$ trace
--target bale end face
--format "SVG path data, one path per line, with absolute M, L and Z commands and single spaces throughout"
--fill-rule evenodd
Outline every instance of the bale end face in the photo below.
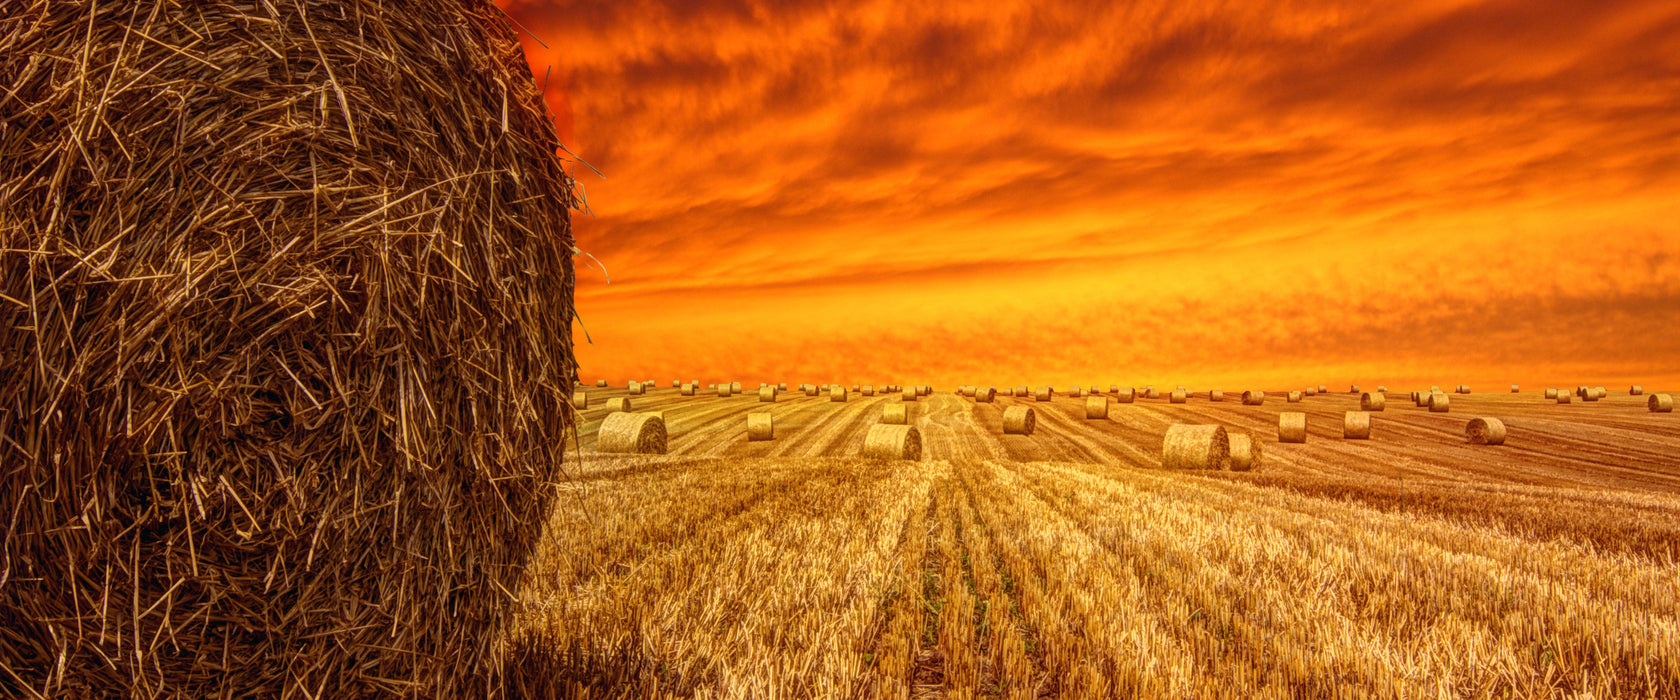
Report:
M 1003 414 L 1003 428 L 1005 434 L 1031 435 L 1035 431 L 1036 423 L 1036 414 L 1032 407 L 1017 405 L 1006 409 Z
M 1386 400 L 1384 395 L 1380 393 L 1367 393 L 1361 394 L 1360 406 L 1362 411 L 1374 411 L 1379 412 L 1384 410 Z
M 1654 394 L 1649 395 L 1647 402 L 1649 412 L 1656 413 L 1668 413 L 1672 412 L 1674 403 L 1672 395 L 1668 394 Z
M 1200 425 L 1176 424 L 1169 427 L 1163 441 L 1162 466 L 1168 469 L 1208 469 L 1223 470 L 1229 468 L 1230 446 L 1228 433 L 1222 425 Z
M 621 412 L 608 415 L 603 421 L 597 433 L 597 453 L 665 454 L 667 447 L 666 425 L 661 415 Z
M 1506 428 L 1502 421 L 1496 418 L 1479 418 L 1471 419 L 1466 427 L 1467 439 L 1470 444 L 1485 445 L 1502 445 L 1506 437 Z
M 908 424 L 908 407 L 903 403 L 889 404 L 884 405 L 881 423 L 899 425 L 903 425 Z
M 774 439 L 774 424 L 773 415 L 768 412 L 752 412 L 747 415 L 747 429 L 749 441 L 768 441 Z
M 906 425 L 877 424 L 872 426 L 866 435 L 861 456 L 868 459 L 902 460 L 917 461 L 921 459 L 921 440 L 919 431 L 913 426 Z
M 1282 443 L 1305 443 L 1307 435 L 1307 414 L 1300 412 L 1284 412 L 1279 415 L 1278 441 Z

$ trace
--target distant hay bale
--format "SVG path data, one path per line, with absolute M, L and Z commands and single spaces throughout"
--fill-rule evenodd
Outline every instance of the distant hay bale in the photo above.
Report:
M 878 459 L 918 461 L 921 457 L 921 438 L 919 432 L 914 426 L 883 424 L 872 425 L 866 435 L 861 457 L 869 459 Z
M 809 397 L 814 397 L 819 395 L 819 387 L 814 384 L 808 384 L 804 386 L 803 393 Z
M 777 386 L 772 385 L 759 388 L 759 402 L 776 402 L 779 392 Z
M 777 387 L 779 391 L 785 391 L 788 389 L 788 385 L 784 382 L 785 383 L 778 383 Z
M 1087 419 L 1106 419 L 1109 411 L 1109 397 L 1098 394 L 1086 397 L 1085 408 L 1085 414 Z
M 874 385 L 866 385 L 868 384 L 862 386 L 860 393 L 861 395 L 866 397 L 875 395 L 875 390 Z
M 631 410 L 631 400 L 626 397 L 609 398 L 604 405 L 609 412 L 627 412 Z
M 1598 387 L 1588 387 L 1584 394 L 1584 401 L 1591 402 L 1597 402 L 1601 397 Z
M 998 390 L 999 395 L 1004 396 L 1014 396 L 1014 389 L 1011 387 L 1005 387 L 1005 388 Z
M 1420 407 L 1428 407 L 1430 392 L 1415 391 L 1411 393 L 1415 406 Z
M 1037 389 L 1034 395 L 1036 401 L 1044 402 L 1052 400 L 1054 393 L 1053 387 L 1049 386 L 1044 386 Z
M 1321 384 L 1316 387 L 1317 393 L 1328 393 L 1327 385 Z
M 1429 388 L 1429 393 L 1437 393 L 1441 391 L 1440 387 L 1437 385 L 1431 385 L 1430 390 Z
M 1362 411 L 1384 411 L 1386 399 L 1384 394 L 1368 392 L 1361 394 L 1360 407 Z
M 1344 414 L 1344 439 L 1369 439 L 1371 430 L 1371 417 L 1369 412 L 1361 411 L 1349 411 Z
M 716 387 L 716 394 L 720 397 L 728 397 L 732 395 L 731 387 L 727 384 L 718 384 Z
M 1307 423 L 1307 414 L 1300 412 L 1284 412 L 1279 414 L 1278 441 L 1284 443 L 1305 443 L 1307 435 L 1306 427 Z
M 1204 425 L 1174 424 L 1168 428 L 1163 441 L 1162 456 L 1162 466 L 1167 469 L 1225 470 L 1229 467 L 1230 457 L 1229 437 L 1225 427 L 1218 425 Z
M 996 394 L 995 388 L 991 387 L 980 387 L 975 390 L 974 398 L 978 402 L 993 402 Z
M 1386 394 L 1388 391 L 1386 385 L 1379 385 L 1376 392 Z
M 831 402 L 846 402 L 848 399 L 848 388 L 844 385 L 838 384 L 830 385 L 830 398 Z
M 686 383 L 681 386 L 680 392 L 682 396 L 694 396 L 696 392 L 696 388 L 695 384 L 690 383 Z
M 1297 403 L 1303 401 L 1303 391 L 1295 390 L 1289 392 L 1286 397 L 1286 401 L 1290 403 Z
M 1023 405 L 1015 405 L 1005 409 L 1002 418 L 1004 433 L 1009 434 L 1030 435 L 1034 432 L 1036 425 L 1036 414 L 1033 408 Z
M 1135 398 L 1135 390 L 1129 387 L 1118 389 L 1115 393 L 1115 402 L 1120 403 L 1129 404 L 1134 402 Z
M 1477 417 L 1468 422 L 1466 429 L 1467 439 L 1470 444 L 1485 445 L 1502 445 L 1506 437 L 1506 427 L 1500 419 Z
M 1559 404 L 1567 404 L 1572 402 L 1573 395 L 1567 392 L 1559 391 L 1556 395 L 1556 402 Z
M 1643 387 L 1640 385 L 1632 385 L 1629 390 L 1630 395 L 1637 396 L 1643 394 Z
M 889 424 L 907 424 L 908 420 L 909 408 L 906 404 L 902 403 L 890 403 L 884 404 L 881 422 Z
M 1511 384 L 1511 393 L 1520 393 L 1520 388 L 1518 384 Z
M 1547 388 L 1544 392 L 1544 398 L 1551 400 L 1555 400 L 1555 399 L 1558 394 L 1558 389 L 1554 388 Z
M 849 391 L 856 392 L 860 391 L 860 386 L 857 384 L 852 384 Z
M 1081 387 L 1076 385 L 1074 386 L 1070 386 L 1067 391 L 1067 395 L 1071 397 L 1079 397 L 1081 394 Z
M 1229 432 L 1228 436 L 1230 457 L 1230 470 L 1235 471 L 1249 471 L 1257 467 L 1262 460 L 1262 444 L 1247 432 Z
M 608 415 L 601 424 L 597 433 L 596 452 L 603 453 L 665 454 L 667 449 L 666 426 L 661 416 L 651 414 L 622 412 Z
M 930 385 L 922 385 L 920 388 L 922 396 L 931 396 L 933 392 L 933 387 Z
M 1145 393 L 1145 398 L 1150 399 L 1158 399 L 1160 396 L 1158 390 L 1151 386 L 1146 388 Z
M 604 388 L 609 386 L 607 380 L 602 379 L 597 381 L 596 386 L 599 388 Z
M 746 414 L 748 441 L 768 441 L 774 439 L 774 426 L 773 415 L 768 412 L 753 412 Z M 764 387 L 771 390 L 776 387 Z
M 1188 396 L 1186 390 L 1182 388 L 1179 388 L 1172 391 L 1169 398 L 1170 403 L 1177 404 L 1182 404 L 1187 402 Z
M 1241 396 L 1241 401 L 1243 405 L 1262 405 L 1266 394 L 1262 391 L 1254 390 L 1245 390 Z
M 1210 390 L 1209 395 L 1210 401 L 1216 402 L 1220 402 L 1224 401 L 1225 397 L 1223 390 L 1216 389 L 1214 390 Z
M 1438 392 L 1430 394 L 1428 406 L 1429 411 L 1433 413 L 1442 413 L 1450 411 L 1450 399 L 1448 394 Z
M 1349 394 L 1360 394 L 1360 387 L 1357 385 L 1351 385 Z
M 1674 400 L 1670 394 L 1664 394 L 1654 393 L 1648 396 L 1647 403 L 1649 412 L 1658 413 L 1669 413 L 1673 411 Z
M 1471 394 L 1470 386 L 1461 384 L 1457 388 L 1457 393 L 1462 394 Z
M 909 388 L 903 388 L 900 392 L 902 402 L 916 402 L 919 397 L 919 392 L 913 387 Z
M 741 383 L 737 381 L 738 382 L 732 382 L 729 384 L 729 388 L 732 395 L 736 395 L 741 393 L 743 389 Z
M 1316 396 L 1319 392 L 1316 387 L 1307 387 L 1302 393 L 1306 396 Z
M 644 386 L 641 382 L 633 381 L 628 382 L 628 393 L 635 395 L 640 395 L 644 394 Z
M 760 381 L 758 388 L 762 389 L 769 385 L 765 382 Z

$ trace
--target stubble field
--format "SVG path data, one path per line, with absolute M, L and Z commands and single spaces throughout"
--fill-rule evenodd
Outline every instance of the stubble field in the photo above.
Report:
M 546 667 L 544 693 L 582 697 L 926 698 L 1285 697 L 1680 697 L 1680 421 L 1623 392 L 1592 403 L 1554 404 L 1536 392 L 1454 395 L 1449 413 L 1429 413 L 1396 392 L 1373 418 L 1371 440 L 1342 440 L 1342 413 L 1359 409 L 1359 395 L 1329 393 L 1290 403 L 1272 393 L 1261 407 L 1194 396 L 1184 405 L 1149 399 L 1111 405 L 1107 419 L 1087 420 L 1082 398 L 999 397 L 987 404 L 943 390 L 912 403 L 909 420 L 923 435 L 921 461 L 860 460 L 864 434 L 900 395 L 851 396 L 845 404 L 788 391 L 766 404 L 754 392 L 723 398 L 705 390 L 686 398 L 669 386 L 631 397 L 625 388 L 590 388 L 569 473 L 520 596 L 527 606 L 517 647 Z M 1251 472 L 1162 470 L 1161 438 L 1174 423 L 1217 424 L 1254 434 L 1264 460 Z M 630 397 L 633 411 L 663 411 L 670 436 L 668 455 L 594 454 L 606 398 Z M 1467 445 L 1464 424 L 1476 416 L 1501 417 L 1510 431 L 1504 446 Z M 1004 435 L 1001 412 L 1017 403 L 1033 407 L 1039 421 L 1033 435 Z M 1278 413 L 1307 412 L 1309 437 L 1303 445 L 1277 442 Z M 775 440 L 747 441 L 745 415 L 760 410 L 775 414 Z

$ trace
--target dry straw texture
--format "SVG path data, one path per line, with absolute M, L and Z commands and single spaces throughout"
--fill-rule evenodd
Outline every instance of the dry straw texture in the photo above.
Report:
M 1053 387 L 1049 386 L 1045 386 L 1037 389 L 1034 395 L 1035 400 L 1042 402 L 1052 400 L 1054 393 Z
M 1021 405 L 1016 405 L 1005 409 L 1002 418 L 1004 434 L 1032 435 L 1036 426 L 1036 414 L 1033 408 Z
M 1302 412 L 1284 412 L 1279 414 L 1278 441 L 1284 443 L 1305 443 L 1307 434 L 1306 428 L 1307 422 L 1307 415 Z
M 1262 391 L 1253 390 L 1243 391 L 1241 398 L 1243 405 L 1262 405 L 1266 394 Z
M 1670 394 L 1650 394 L 1647 399 L 1648 411 L 1655 413 L 1669 413 L 1673 411 L 1674 400 Z
M 775 386 L 767 386 L 759 388 L 759 402 L 776 402 L 778 395 L 778 388 Z
M 1370 413 L 1363 411 L 1351 411 L 1344 414 L 1344 439 L 1369 439 L 1371 432 L 1371 418 Z
M 571 404 L 574 409 L 583 410 L 588 408 L 588 396 L 586 392 L 582 391 L 575 391 L 572 395 Z
M 1385 406 L 1386 399 L 1384 394 L 1367 392 L 1360 395 L 1360 407 L 1362 411 L 1383 411 Z
M 1442 413 L 1450 411 L 1450 398 L 1448 394 L 1442 393 L 1431 393 L 1428 399 L 1428 408 L 1430 412 Z
M 848 398 L 848 389 L 843 385 L 835 384 L 830 386 L 830 398 L 831 402 L 846 402 Z
M 872 459 L 898 459 L 915 461 L 921 459 L 921 439 L 919 431 L 913 426 L 906 425 L 876 424 L 870 428 L 866 435 L 862 451 L 862 457 Z
M 1162 453 L 1162 467 L 1169 469 L 1208 469 L 1223 470 L 1229 467 L 1230 453 L 1228 433 L 1222 425 L 1200 425 L 1176 424 L 1169 427 L 1164 437 Z
M 1303 399 L 1303 392 L 1299 391 L 1290 391 L 1287 396 L 1287 402 L 1292 403 L 1301 402 Z
M 1632 385 L 1629 390 L 1630 395 L 1637 396 L 1643 394 L 1643 387 L 1639 385 Z
M 996 392 L 994 388 L 990 387 L 980 387 L 975 390 L 974 397 L 977 402 L 993 402 Z
M 622 412 L 610 414 L 602 421 L 597 434 L 597 453 L 665 454 L 667 445 L 666 427 L 662 414 Z
M 880 422 L 890 424 L 908 424 L 909 407 L 904 403 L 889 403 L 884 405 L 883 410 L 882 417 Z
M 1230 456 L 1230 470 L 1235 471 L 1249 471 L 1258 467 L 1263 457 L 1261 443 L 1250 434 L 1245 432 L 1228 433 Z
M 497 641 L 514 608 L 507 595 L 537 538 L 573 415 L 571 183 L 553 155 L 558 146 L 517 39 L 490 2 L 61 2 L 11 0 L 0 5 L 0 423 L 0 505 L 6 529 L 0 572 L 0 695 L 66 697 L 484 696 L 499 680 Z
M 1479 418 L 1470 420 L 1466 428 L 1467 439 L 1470 444 L 1485 445 L 1502 445 L 1506 437 L 1506 428 L 1502 421 L 1496 418 Z
M 1109 397 L 1100 395 L 1093 395 L 1086 397 L 1085 408 L 1085 415 L 1087 419 L 1107 419 L 1109 410 Z
M 1133 388 L 1127 387 L 1119 389 L 1115 393 L 1115 399 L 1117 403 L 1124 403 L 1129 404 L 1134 402 L 1136 393 Z
M 1181 388 L 1174 390 L 1170 395 L 1170 403 L 1177 404 L 1182 404 L 1187 402 L 1188 395 L 1185 389 Z
M 774 439 L 773 415 L 768 412 L 752 412 L 746 416 L 748 437 L 749 441 L 766 441 Z

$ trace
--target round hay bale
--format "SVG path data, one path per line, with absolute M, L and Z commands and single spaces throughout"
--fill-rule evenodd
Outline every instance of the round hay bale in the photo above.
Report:
M 972 385 L 962 385 L 958 387 L 957 393 L 961 396 L 968 397 L 973 397 L 976 387 Z
M 1356 394 L 1356 395 L 1361 393 L 1360 389 L 1358 385 L 1351 385 L 1349 394 Z
M 920 388 L 920 392 L 922 396 L 931 396 L 933 392 L 933 387 L 930 385 L 922 385 Z
M 607 380 L 602 379 L 597 381 L 596 386 L 599 388 L 605 388 L 609 386 Z
M 740 382 L 732 382 L 729 384 L 729 388 L 732 395 L 736 395 L 742 393 L 742 386 Z
M 1511 384 L 1511 393 L 1520 393 L 1520 388 L 1518 384 Z
M 1085 415 L 1087 419 L 1106 419 L 1108 415 L 1109 405 L 1109 397 L 1098 394 L 1086 397 L 1085 408 Z
M 1574 393 L 1576 397 L 1585 399 L 1589 387 L 1583 385 L 1579 385 L 1576 389 Z
M 1188 396 L 1186 390 L 1182 388 L 1179 388 L 1172 391 L 1169 398 L 1170 403 L 1177 404 L 1182 404 L 1187 402 Z
M 789 388 L 785 382 L 777 384 L 777 389 L 780 391 L 785 391 Z
M 872 425 L 866 435 L 861 454 L 862 458 L 918 461 L 921 457 L 921 435 L 915 426 L 883 424 Z
M 1290 403 L 1297 403 L 1303 400 L 1303 391 L 1294 390 L 1296 391 L 1291 391 L 1287 394 L 1286 401 Z
M 831 402 L 846 402 L 848 399 L 848 391 L 846 385 L 836 384 L 830 385 L 830 398 Z
M 1223 426 L 1211 425 L 1174 424 L 1168 428 L 1163 441 L 1162 466 L 1167 469 L 1223 470 L 1229 468 L 1230 452 L 1228 433 Z
M 762 389 L 769 385 L 768 384 L 764 382 L 760 381 L 758 389 Z
M 1228 432 L 1230 459 L 1230 470 L 1235 471 L 1249 471 L 1257 467 L 1263 458 L 1261 443 L 1246 432 Z
M 1119 386 L 1116 384 L 1111 384 L 1107 393 L 1114 394 L 1119 392 Z
M 1470 386 L 1461 384 L 1457 388 L 1457 393 L 1462 394 L 1471 394 Z
M 1262 391 L 1254 390 L 1245 390 L 1241 396 L 1242 405 L 1262 405 L 1266 394 Z
M 628 393 L 635 395 L 640 395 L 644 394 L 644 385 L 640 382 L 632 381 L 628 383 Z
M 1278 441 L 1284 443 L 1305 443 L 1307 435 L 1307 414 L 1300 412 L 1284 412 L 1279 414 Z
M 1044 386 L 1037 389 L 1034 395 L 1035 400 L 1042 402 L 1051 401 L 1054 395 L 1054 389 L 1050 386 Z
M 584 410 L 588 408 L 588 397 L 586 392 L 582 391 L 575 391 L 572 395 L 571 404 L 575 409 Z
M 858 384 L 852 384 L 849 391 L 856 392 L 860 391 L 860 388 Z
M 696 388 L 695 384 L 689 383 L 684 383 L 680 389 L 680 395 L 685 396 L 694 396 L 696 393 Z
M 1360 407 L 1362 411 L 1384 411 L 1386 398 L 1384 394 L 1368 392 L 1361 394 Z
M 1427 408 L 1429 404 L 1431 393 L 1427 392 L 1418 391 L 1413 393 L 1414 404 L 1418 407 L 1422 407 Z
M 728 397 L 732 395 L 730 385 L 726 384 L 718 384 L 716 387 L 716 394 L 720 397 Z
M 759 402 L 776 402 L 779 391 L 777 387 L 772 385 L 759 388 Z
M 1321 384 L 1316 387 L 1316 393 L 1328 393 L 1327 385 Z
M 1444 413 L 1449 411 L 1450 407 L 1450 399 L 1448 394 L 1442 393 L 1434 393 L 1429 396 L 1428 410 L 1433 413 Z
M 860 391 L 860 394 L 866 397 L 875 395 L 875 390 L 874 385 L 863 385 Z
M 1369 439 L 1371 428 L 1370 412 L 1362 411 L 1352 411 L 1344 413 L 1344 439 Z
M 1160 396 L 1159 391 L 1152 387 L 1146 387 L 1145 392 L 1145 398 L 1150 399 L 1158 399 Z
M 1597 387 L 1589 387 L 1585 392 L 1584 400 L 1588 402 L 1597 402 L 1601 397 L 1600 389 Z
M 1302 393 L 1306 396 L 1315 396 L 1320 391 L 1315 387 L 1308 387 Z
M 978 402 L 993 402 L 997 391 L 992 387 L 980 387 L 975 390 L 974 398 Z
M 1009 434 L 1030 435 L 1034 432 L 1036 425 L 1036 414 L 1033 408 L 1023 405 L 1015 405 L 1005 409 L 1002 417 L 1004 433 Z
M 596 452 L 603 453 L 665 454 L 667 449 L 666 427 L 662 416 L 645 413 L 634 413 L 624 412 L 610 414 L 602 421 L 597 434 Z
M 1606 387 L 1602 386 L 1598 386 L 1593 388 L 1594 389 L 1599 399 L 1607 398 L 1608 394 Z
M 1006 387 L 999 390 L 998 393 L 1001 396 L 1014 396 L 1014 389 L 1011 387 Z
M 631 400 L 626 397 L 609 398 L 604 405 L 609 412 L 627 412 L 631 410 Z
M 1642 385 L 1632 385 L 1630 387 L 1629 394 L 1635 396 L 1644 394 Z
M 809 397 L 815 397 L 819 395 L 819 386 L 812 384 L 807 384 L 804 388 L 804 394 Z
M 1128 387 L 1115 391 L 1115 399 L 1117 403 L 1129 404 L 1134 402 L 1135 398 L 1135 389 Z
M 749 441 L 768 441 L 774 439 L 773 415 L 768 412 L 752 412 L 747 414 L 747 429 Z M 775 387 L 764 387 L 772 389 Z
M 1556 402 L 1560 404 L 1567 404 L 1572 402 L 1573 395 L 1567 392 L 1559 391 L 1556 397 Z
M 1555 400 L 1558 394 L 1558 389 L 1554 388 L 1547 388 L 1544 392 L 1544 398 L 1551 400 Z
M 1379 385 L 1376 392 L 1386 394 L 1388 391 L 1386 385 Z
M 901 390 L 901 401 L 906 402 L 913 402 L 917 401 L 919 394 L 917 390 L 913 388 L 905 388 Z
M 891 403 L 884 404 L 882 418 L 880 422 L 888 424 L 908 424 L 909 407 L 903 402 L 895 404 Z
M 1441 391 L 1439 385 L 1431 385 L 1430 390 L 1429 388 L 1429 393 L 1437 393 Z
M 1225 398 L 1224 391 L 1217 389 L 1209 391 L 1209 400 L 1215 402 L 1222 402 Z
M 1467 439 L 1470 444 L 1485 445 L 1502 445 L 1506 437 L 1506 427 L 1500 419 L 1478 417 L 1469 421 L 1466 428 Z
M 1658 413 L 1669 413 L 1673 411 L 1674 400 L 1670 394 L 1662 394 L 1654 393 L 1648 396 L 1647 403 L 1649 412 Z
M 1079 397 L 1081 394 L 1081 387 L 1077 386 L 1070 386 L 1067 391 L 1067 395 L 1071 397 Z

